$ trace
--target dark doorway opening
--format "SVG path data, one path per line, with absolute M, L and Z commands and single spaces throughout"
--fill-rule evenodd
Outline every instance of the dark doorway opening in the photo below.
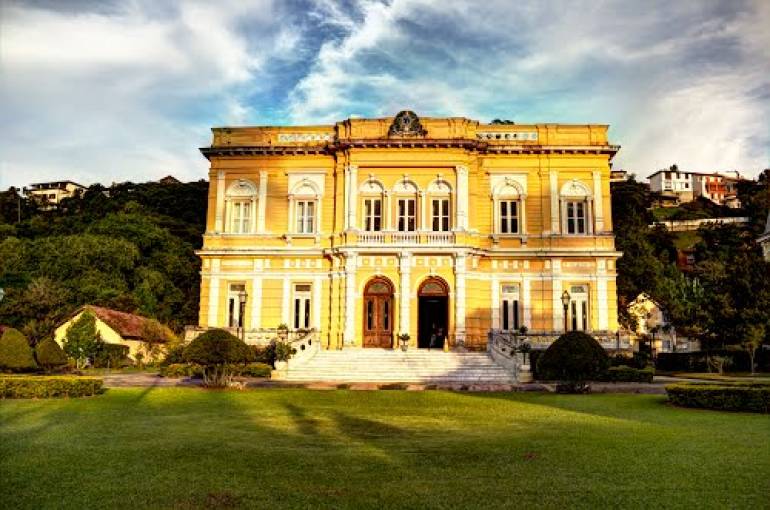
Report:
M 418 294 L 418 348 L 443 348 L 444 342 L 447 337 L 449 324 L 448 317 L 448 288 L 445 282 L 437 278 L 430 278 L 421 285 Z

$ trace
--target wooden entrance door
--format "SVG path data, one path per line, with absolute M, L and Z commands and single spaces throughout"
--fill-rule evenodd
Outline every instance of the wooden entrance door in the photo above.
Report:
M 390 348 L 393 344 L 393 327 L 392 306 L 393 288 L 389 281 L 383 278 L 375 278 L 367 284 L 364 294 L 363 333 L 364 333 L 363 346 L 368 347 Z
M 418 348 L 442 348 L 448 333 L 449 322 L 448 317 L 448 286 L 441 278 L 433 277 L 424 281 L 418 291 Z

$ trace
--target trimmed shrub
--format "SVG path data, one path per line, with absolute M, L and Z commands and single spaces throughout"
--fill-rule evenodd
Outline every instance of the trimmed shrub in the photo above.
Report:
M 7 328 L 0 339 L 0 368 L 16 372 L 24 372 L 37 370 L 38 366 L 35 360 L 33 352 L 25 336 L 19 331 L 13 328 Z
M 711 384 L 682 383 L 665 386 L 669 401 L 678 406 L 695 408 L 762 413 L 770 413 L 770 384 L 723 384 L 717 385 Z
M 602 378 L 602 380 L 610 382 L 637 382 L 650 383 L 653 381 L 654 371 L 654 367 L 646 367 L 642 369 L 622 365 L 620 366 L 614 366 L 609 368 Z
M 259 362 L 255 362 L 251 363 L 248 363 L 244 365 L 234 366 L 234 373 L 239 376 L 261 378 L 269 378 L 273 369 L 272 366 Z
M 26 399 L 93 396 L 103 393 L 103 379 L 92 377 L 60 376 L 0 376 L 0 399 Z
M 255 362 L 263 363 L 273 367 L 276 359 L 276 354 L 275 343 L 271 343 L 265 346 L 258 346 L 254 345 L 250 346 L 253 350 L 254 354 L 254 358 L 253 358 Z
M 171 363 L 173 364 L 163 365 L 160 368 L 160 376 L 171 378 L 194 377 L 199 378 L 203 376 L 203 368 L 199 365 L 188 363 Z
M 609 369 L 609 358 L 606 352 L 602 347 L 592 336 L 580 331 L 572 331 L 562 335 L 548 347 L 546 351 L 538 358 L 538 372 L 540 377 L 547 380 L 560 381 L 557 390 L 567 392 L 581 392 L 589 390 L 586 381 L 596 380 Z
M 203 367 L 203 386 L 224 387 L 230 384 L 233 375 L 233 365 L 248 362 L 253 359 L 253 352 L 244 342 L 228 332 L 220 329 L 214 329 L 201 334 L 188 345 L 184 352 L 185 359 L 191 363 L 195 363 Z
M 164 358 L 161 363 L 161 366 L 166 366 L 174 364 L 181 364 L 185 363 L 184 352 L 186 346 L 182 343 L 176 343 L 169 347 Z
M 52 337 L 50 337 L 37 344 L 35 348 L 35 356 L 38 364 L 47 371 L 52 371 L 58 369 L 67 365 L 68 359 L 64 351 Z

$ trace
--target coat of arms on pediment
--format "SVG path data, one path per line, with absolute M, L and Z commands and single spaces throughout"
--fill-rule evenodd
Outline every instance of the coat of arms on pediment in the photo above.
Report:
M 419 117 L 413 111 L 400 111 L 395 117 L 389 129 L 388 134 L 389 137 L 422 137 L 427 134 L 427 130 L 425 130 L 421 124 Z

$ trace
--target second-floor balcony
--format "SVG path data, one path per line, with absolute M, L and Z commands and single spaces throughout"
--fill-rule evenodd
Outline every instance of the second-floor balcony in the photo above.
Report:
M 356 234 L 356 240 L 358 244 L 367 245 L 387 245 L 398 244 L 421 245 L 449 245 L 454 244 L 456 239 L 454 232 L 425 232 L 411 231 L 407 232 L 397 231 L 377 231 L 373 232 L 363 231 Z

